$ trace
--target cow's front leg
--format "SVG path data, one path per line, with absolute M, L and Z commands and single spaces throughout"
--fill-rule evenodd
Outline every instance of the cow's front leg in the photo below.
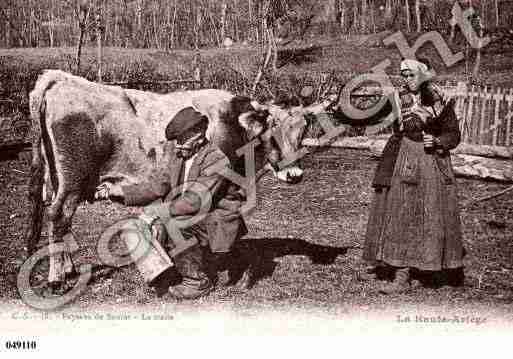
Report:
M 65 273 L 64 275 L 62 256 L 58 250 L 57 245 L 58 241 L 56 239 L 55 223 L 51 218 L 48 224 L 49 255 L 49 267 L 48 282 L 51 287 L 56 287 L 63 283 L 65 278 Z

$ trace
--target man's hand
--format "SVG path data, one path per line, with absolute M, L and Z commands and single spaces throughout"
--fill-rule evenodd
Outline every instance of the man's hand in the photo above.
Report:
M 435 143 L 435 138 L 434 136 L 429 134 L 423 133 L 423 137 L 424 147 L 434 147 Z
M 101 185 L 97 187 L 97 189 L 95 193 L 95 199 L 100 200 L 108 199 L 113 197 L 118 198 L 123 198 L 124 196 L 123 191 L 121 185 L 108 182 L 106 182 Z
M 168 245 L 167 236 L 167 230 L 162 220 L 157 216 L 151 216 L 147 214 L 143 213 L 138 217 L 143 221 L 150 227 L 151 232 L 153 240 L 159 243 L 160 245 L 164 246 Z

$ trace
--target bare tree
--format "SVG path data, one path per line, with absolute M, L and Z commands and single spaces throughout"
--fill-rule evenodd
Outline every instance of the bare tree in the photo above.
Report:
M 159 49 L 161 49 L 160 32 L 161 26 L 160 28 L 160 23 L 158 19 L 158 17 L 160 10 L 159 5 L 159 1 L 154 0 L 152 4 L 152 18 L 153 38 L 154 46 Z
M 49 6 L 48 15 L 49 19 L 48 28 L 49 33 L 50 47 L 54 48 L 54 36 L 55 22 L 54 24 L 55 18 L 55 5 L 53 0 L 49 0 Z
M 499 0 L 495 0 L 494 4 L 495 12 L 495 21 L 496 19 L 495 26 L 498 27 L 499 27 L 499 6 L 498 4 Z
M 356 33 L 358 30 L 358 8 L 357 1 L 355 0 L 353 0 L 353 27 Z
M 170 45 L 173 49 L 175 46 L 175 32 L 177 15 L 178 7 L 178 3 L 177 5 L 178 0 L 175 0 L 173 6 L 173 13 L 171 25 L 171 33 L 170 37 L 171 45 Z
M 372 32 L 375 33 L 376 33 L 376 25 L 374 13 L 374 0 L 369 0 L 370 18 L 370 23 L 372 28 Z
M 377 31 L 378 27 L 393 28 L 398 20 L 405 31 L 419 31 L 433 23 L 441 23 L 446 14 L 437 13 L 435 9 L 442 8 L 435 4 L 452 5 L 455 0 L 439 0 L 432 2 L 419 0 L 270 0 L 272 10 L 281 16 L 266 25 L 262 18 L 269 15 L 266 9 L 266 0 L 114 0 L 102 1 L 102 23 L 106 26 L 102 36 L 102 46 L 125 46 L 169 48 L 174 47 L 195 47 L 197 43 L 213 46 L 220 45 L 226 36 L 238 41 L 249 40 L 268 45 L 268 31 L 281 38 L 282 30 L 288 34 L 296 34 L 305 22 L 295 20 L 307 18 L 306 13 L 312 3 L 317 22 L 326 25 L 336 20 L 336 29 L 341 32 L 352 30 L 356 33 Z M 0 5 L 0 45 L 5 46 L 76 46 L 81 31 L 83 36 L 89 32 L 94 39 L 94 33 L 80 24 L 84 13 L 78 10 L 78 16 L 69 16 L 77 11 L 78 2 L 96 4 L 100 0 L 1 0 Z M 502 3 L 497 0 L 487 2 L 483 0 L 477 5 L 485 25 L 501 26 Z M 377 6 L 384 11 L 377 14 Z M 461 1 L 467 6 L 468 1 Z
M 263 27 L 265 31 L 267 39 L 267 49 L 265 57 L 263 62 L 260 66 L 254 81 L 252 89 L 252 94 L 255 94 L 257 87 L 260 82 L 265 71 L 274 55 L 273 68 L 276 69 L 277 55 L 277 48 L 274 36 L 273 30 L 274 22 L 277 18 L 276 9 L 273 5 L 276 5 L 270 0 L 265 0 L 261 2 L 261 10 Z
M 248 0 L 248 26 L 247 30 L 248 32 L 246 36 L 246 39 L 250 41 L 252 38 L 253 34 L 253 30 L 252 28 L 254 23 L 253 14 L 253 2 L 252 0 Z
M 415 0 L 415 13 L 416 19 L 417 31 L 419 34 L 422 30 L 421 15 L 420 3 L 420 0 Z
M 97 49 L 98 68 L 97 77 L 97 81 L 101 83 L 102 81 L 102 63 L 103 59 L 102 42 L 102 34 L 103 30 L 102 19 L 102 6 L 100 5 L 97 10 L 95 25 L 96 27 Z
M 487 16 L 486 11 L 487 13 L 486 2 L 484 1 L 479 2 L 481 3 L 480 18 L 481 18 L 482 26 L 480 27 L 487 27 Z
M 405 0 L 405 11 L 407 30 L 409 32 L 411 32 L 410 17 L 411 17 L 410 12 L 409 0 Z
M 200 45 L 200 35 L 202 23 L 202 19 L 201 8 L 195 4 L 194 11 L 195 16 L 194 19 L 194 36 L 195 34 L 194 45 L 195 49 L 198 50 Z
M 76 72 L 79 73 L 80 69 L 80 65 L 82 48 L 84 37 L 87 30 L 87 25 L 89 17 L 90 11 L 90 5 L 89 1 L 85 0 L 78 0 L 76 4 L 75 15 L 78 21 L 79 31 L 79 37 L 76 50 Z
M 10 47 L 12 43 L 12 35 L 11 31 L 14 27 L 11 21 L 11 10 L 8 8 L 4 10 L 4 9 L 0 8 L 0 13 L 5 21 L 5 41 L 6 47 Z
M 385 23 L 387 27 L 391 25 L 390 24 L 392 19 L 392 0 L 386 0 L 385 5 L 385 13 L 384 15 L 385 19 Z
M 339 26 L 341 31 L 345 32 L 346 28 L 345 18 L 346 16 L 346 10 L 347 12 L 345 0 L 339 0 L 338 3 L 338 10 L 339 22 Z
M 220 22 L 221 28 L 220 33 L 221 41 L 225 41 L 224 40 L 226 37 L 226 24 L 227 6 L 227 2 L 226 0 L 222 0 L 221 5 L 221 11 Z
M 366 33 L 368 29 L 368 18 L 367 14 L 368 10 L 368 6 L 367 0 L 362 0 L 361 10 L 360 21 L 360 31 L 364 33 Z

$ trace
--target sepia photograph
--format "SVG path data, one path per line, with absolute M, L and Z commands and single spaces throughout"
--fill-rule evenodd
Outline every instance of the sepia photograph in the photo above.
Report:
M 273 355 L 331 355 L 323 338 L 356 338 L 358 356 L 367 356 L 389 337 L 404 346 L 414 334 L 433 336 L 456 351 L 451 335 L 503 338 L 513 330 L 513 0 L 0 0 L 0 353 L 68 352 L 89 343 L 82 353 L 120 345 L 127 354 L 138 353 L 146 343 L 167 350 L 161 337 L 180 338 L 186 356 L 212 349 L 195 340 L 203 336 L 215 344 L 229 338 L 269 338 L 269 347 L 244 339 L 237 342 L 245 356 L 273 347 Z M 316 351 L 299 351 L 305 341 L 277 341 L 292 336 L 317 338 Z M 381 338 L 369 346 L 371 335 Z

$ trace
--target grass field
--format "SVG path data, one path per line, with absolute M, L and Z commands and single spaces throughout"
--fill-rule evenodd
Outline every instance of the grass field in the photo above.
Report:
M 258 190 L 258 207 L 248 218 L 249 233 L 240 244 L 244 254 L 252 264 L 254 284 L 249 290 L 243 290 L 235 286 L 218 289 L 208 297 L 193 303 L 178 303 L 165 296 L 160 298 L 145 284 L 133 265 L 116 270 L 99 269 L 86 289 L 68 309 L 85 309 L 99 305 L 150 307 L 167 306 L 170 311 L 205 310 L 225 310 L 251 314 L 263 310 L 284 311 L 293 310 L 332 313 L 340 312 L 387 311 L 410 307 L 427 307 L 441 311 L 455 310 L 478 313 L 499 313 L 504 320 L 513 320 L 513 199 L 510 195 L 469 206 L 469 200 L 503 189 L 505 185 L 458 179 L 465 243 L 467 250 L 465 287 L 422 288 L 402 295 L 383 296 L 377 292 L 380 282 L 366 279 L 357 274 L 365 268 L 361 260 L 361 249 L 372 193 L 369 183 L 376 163 L 362 151 L 331 149 L 307 156 L 304 162 L 307 177 L 298 185 L 283 184 L 268 176 L 263 178 Z M 17 263 L 22 253 L 22 233 L 27 220 L 25 210 L 27 177 L 18 171 L 26 172 L 29 164 L 21 160 L 0 163 L 0 176 L 3 188 L 0 220 L 3 224 L 0 245 L 1 270 L 0 289 L 2 301 L 16 302 L 18 297 L 16 286 Z M 99 264 L 95 243 L 104 228 L 116 221 L 138 211 L 107 202 L 80 206 L 75 218 L 74 230 L 80 242 L 80 250 L 73 256 L 76 264 Z

